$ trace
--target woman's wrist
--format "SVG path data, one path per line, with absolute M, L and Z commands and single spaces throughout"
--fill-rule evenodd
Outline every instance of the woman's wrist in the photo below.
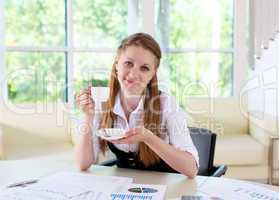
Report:
M 79 132 L 83 134 L 84 135 L 91 135 L 91 131 L 94 117 L 95 116 L 83 115 L 81 119 L 81 121 L 79 125 Z
M 148 145 L 153 143 L 151 142 L 153 142 L 155 138 L 153 137 L 156 137 L 151 131 L 147 130 L 145 134 L 144 140 L 144 144 L 145 143 Z

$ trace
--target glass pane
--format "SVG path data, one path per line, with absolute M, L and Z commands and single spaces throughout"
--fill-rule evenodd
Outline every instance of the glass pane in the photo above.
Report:
M 6 45 L 29 46 L 64 46 L 65 36 L 65 4 L 63 0 L 50 0 L 46 1 L 38 0 L 30 0 L 26 1 L 22 0 L 4 0 L 5 8 L 6 36 Z
M 114 54 L 110 53 L 76 53 L 74 56 L 74 84 L 75 92 L 79 92 L 78 91 L 85 88 L 89 85 L 96 86 L 107 86 L 110 75 L 113 62 Z
M 232 48 L 233 44 L 233 0 L 163 0 L 159 1 L 156 1 L 156 37 L 164 47 L 169 48 Z
M 63 100 L 65 96 L 65 53 L 15 53 L 11 52 L 6 54 L 6 61 L 7 73 L 8 91 L 9 99 L 14 102 L 18 103 L 25 102 L 46 102 L 50 101 Z
M 121 39 L 127 36 L 127 15 L 128 9 L 127 0 L 105 0 L 73 0 L 73 8 L 74 30 L 74 45 L 80 47 L 116 47 Z
M 171 54 L 167 55 L 166 62 L 164 62 L 167 66 L 163 66 L 163 68 L 169 68 L 170 73 L 169 77 L 170 81 L 170 87 L 171 93 L 177 97 L 183 105 L 183 99 L 188 96 L 228 96 L 232 94 L 232 82 L 233 73 L 232 69 L 233 62 L 233 58 L 232 54 L 210 53 L 186 53 L 184 54 Z

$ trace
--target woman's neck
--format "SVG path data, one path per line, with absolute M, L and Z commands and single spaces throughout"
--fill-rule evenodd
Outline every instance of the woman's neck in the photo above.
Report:
M 121 100 L 121 104 L 123 108 L 125 114 L 127 118 L 127 120 L 129 120 L 129 116 L 131 112 L 135 110 L 138 105 L 141 98 L 142 98 L 142 94 L 136 95 L 127 95 L 121 92 L 120 97 Z

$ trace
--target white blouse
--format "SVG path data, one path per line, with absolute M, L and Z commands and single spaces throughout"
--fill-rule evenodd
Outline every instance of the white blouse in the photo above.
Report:
M 166 94 L 162 92 L 160 96 L 161 103 L 162 117 L 162 122 L 161 127 L 163 127 L 163 133 L 161 139 L 178 149 L 191 153 L 195 159 L 198 167 L 199 165 L 199 158 L 197 150 L 192 141 L 187 124 L 186 118 L 186 114 L 179 106 L 176 102 L 175 98 Z M 120 94 L 117 94 L 115 104 L 113 110 L 117 117 L 114 123 L 114 128 L 121 128 L 127 130 L 133 128 L 142 123 L 142 114 L 144 111 L 144 103 L 143 98 L 140 100 L 138 105 L 134 111 L 130 115 L 128 120 L 127 120 L 122 107 L 120 100 Z M 96 159 L 100 151 L 99 138 L 95 133 L 98 129 L 100 123 L 101 111 L 101 104 L 96 103 L 95 112 L 92 129 L 93 147 Z M 128 152 L 134 152 L 138 151 L 138 144 L 114 144 L 117 148 L 123 151 Z

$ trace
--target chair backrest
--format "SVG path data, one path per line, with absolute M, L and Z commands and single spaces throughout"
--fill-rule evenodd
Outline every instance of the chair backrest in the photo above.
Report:
M 189 127 L 191 137 L 195 146 L 196 146 L 199 156 L 199 162 L 200 166 L 199 168 L 198 175 L 200 175 L 209 176 L 213 169 L 214 158 L 215 148 L 216 138 L 216 134 L 211 132 L 210 130 L 202 128 Z

